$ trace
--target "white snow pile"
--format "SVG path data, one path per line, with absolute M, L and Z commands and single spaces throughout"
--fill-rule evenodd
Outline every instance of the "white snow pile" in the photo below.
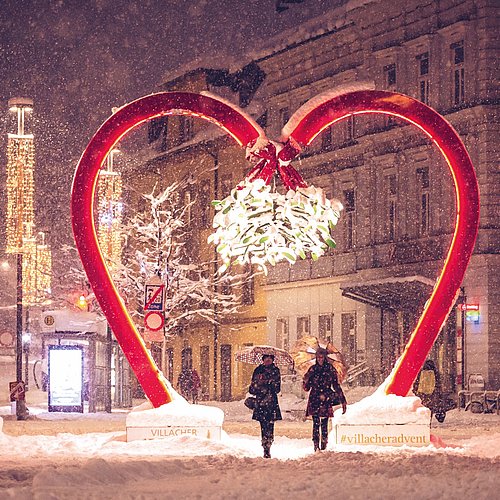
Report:
M 126 422 L 126 427 L 163 426 L 183 426 L 187 425 L 192 426 L 222 426 L 224 419 L 224 412 L 220 408 L 201 405 L 192 405 L 177 393 L 171 402 L 154 409 L 152 404 L 148 401 L 135 408 L 127 415 Z
M 385 394 L 383 384 L 376 392 L 358 402 L 348 406 L 346 413 L 343 415 L 341 410 L 336 410 L 334 414 L 334 424 L 357 424 L 361 425 L 374 424 L 429 424 L 431 413 L 429 409 L 422 405 L 420 398 L 413 396 L 408 396 L 404 397 L 391 394 Z

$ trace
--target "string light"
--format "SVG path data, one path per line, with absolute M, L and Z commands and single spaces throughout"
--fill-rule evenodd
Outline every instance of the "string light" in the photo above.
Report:
M 40 232 L 39 235 L 42 243 L 37 243 L 37 238 L 33 237 L 23 238 L 23 305 L 27 306 L 41 304 L 46 301 L 51 291 L 51 283 L 52 261 L 51 251 L 48 245 L 45 244 L 44 237 L 44 233 Z
M 98 241 L 102 252 L 111 273 L 115 271 L 121 263 L 122 247 L 122 241 L 120 228 L 122 220 L 123 204 L 121 200 L 122 194 L 122 180 L 121 173 L 110 170 L 101 170 L 99 174 L 97 193 L 98 227 L 97 231 Z
M 6 254 L 21 253 L 23 249 L 23 240 L 30 236 L 29 232 L 34 223 L 34 211 L 33 207 L 34 185 L 33 173 L 34 169 L 34 141 L 33 135 L 24 135 L 8 134 L 7 155 L 7 178 L 6 183 L 7 199 L 6 232 L 7 241 L 6 248 Z

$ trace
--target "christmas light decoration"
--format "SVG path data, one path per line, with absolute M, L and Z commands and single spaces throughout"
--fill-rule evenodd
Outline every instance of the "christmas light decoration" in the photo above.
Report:
M 52 255 L 49 246 L 45 244 L 45 237 L 44 233 L 40 232 L 38 238 L 30 237 L 23 239 L 23 258 L 22 262 L 23 276 L 23 280 L 22 284 L 23 290 L 23 306 L 40 305 L 46 301 L 51 290 Z
M 308 254 L 316 261 L 329 248 L 335 248 L 335 243 L 331 233 L 337 222 L 343 205 L 337 200 L 328 200 L 322 189 L 313 186 L 290 189 L 284 195 L 274 191 L 263 179 L 258 178 L 254 181 L 245 180 L 232 190 L 230 195 L 223 200 L 212 202 L 217 212 L 214 218 L 213 226 L 217 230 L 209 236 L 208 241 L 215 243 L 223 261 L 219 273 L 224 272 L 233 260 L 241 264 L 249 263 L 257 265 L 267 274 L 266 264 L 274 265 L 280 261 L 286 260 L 293 265 L 299 257 L 305 259 Z
M 121 199 L 122 195 L 122 180 L 121 173 L 110 170 L 101 170 L 98 178 L 97 195 L 98 228 L 97 232 L 99 245 L 107 264 L 108 268 L 112 274 L 117 269 L 121 262 L 122 248 L 122 239 L 120 225 L 121 227 L 123 206 Z
M 22 135 L 8 134 L 7 155 L 7 178 L 6 182 L 7 200 L 6 227 L 6 254 L 21 253 L 23 249 L 23 239 L 29 237 L 29 233 L 34 223 L 33 199 L 34 193 L 34 181 L 33 177 L 34 167 L 34 140 L 33 135 Z

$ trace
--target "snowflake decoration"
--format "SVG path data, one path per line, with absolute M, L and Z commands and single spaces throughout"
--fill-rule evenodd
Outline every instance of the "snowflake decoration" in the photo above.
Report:
M 285 195 L 274 191 L 261 178 L 253 181 L 245 180 L 232 190 L 230 195 L 222 200 L 216 200 L 212 202 L 216 212 L 213 223 L 215 231 L 207 240 L 217 245 L 217 250 L 223 261 L 220 272 L 224 272 L 232 262 L 257 264 L 267 274 L 267 264 L 274 265 L 278 262 L 285 260 L 292 264 L 296 262 L 298 258 L 305 259 L 309 253 L 313 260 L 317 260 L 329 248 L 335 248 L 335 243 L 331 233 L 339 218 L 342 205 L 338 200 L 328 200 L 322 189 L 312 186 L 290 190 Z

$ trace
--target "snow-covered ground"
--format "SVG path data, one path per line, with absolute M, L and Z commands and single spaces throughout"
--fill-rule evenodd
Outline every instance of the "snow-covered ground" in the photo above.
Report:
M 310 437 L 311 422 L 304 422 L 288 409 L 300 407 L 303 402 L 288 396 L 280 401 L 286 419 L 276 424 L 277 437 L 272 448 L 273 460 L 262 459 L 257 423 L 251 421 L 251 413 L 239 402 L 209 404 L 225 410 L 225 431 L 220 442 L 186 436 L 167 440 L 125 442 L 125 419 L 128 412 L 114 412 L 110 414 L 66 414 L 48 413 L 43 403 L 30 405 L 31 419 L 20 423 L 11 418 L 9 406 L 0 407 L 4 425 L 0 437 L 0 498 L 38 498 L 42 499 L 115 498 L 243 498 L 270 497 L 280 499 L 334 497 L 343 499 L 372 498 L 378 499 L 401 498 L 438 499 L 453 498 L 498 499 L 500 468 L 500 416 L 493 414 L 476 414 L 455 410 L 448 412 L 445 423 L 432 422 L 432 432 L 452 447 L 401 448 L 379 447 L 345 448 L 329 446 L 328 451 L 314 454 Z M 349 395 L 350 401 L 358 400 L 365 392 L 357 389 Z M 108 432 L 95 432 L 100 428 Z

